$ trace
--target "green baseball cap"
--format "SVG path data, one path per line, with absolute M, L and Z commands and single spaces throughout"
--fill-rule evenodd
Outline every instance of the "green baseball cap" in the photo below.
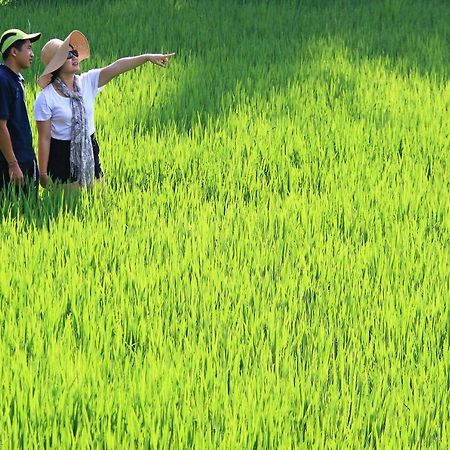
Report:
M 2 35 L 0 39 L 0 53 L 3 54 L 11 45 L 20 40 L 29 40 L 32 42 L 36 41 L 41 37 L 41 33 L 36 33 L 28 34 L 18 29 L 12 29 L 5 31 Z

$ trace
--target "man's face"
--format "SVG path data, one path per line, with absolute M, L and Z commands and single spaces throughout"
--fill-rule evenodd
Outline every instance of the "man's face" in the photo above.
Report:
M 32 45 L 30 41 L 26 40 L 22 46 L 20 50 L 13 48 L 11 51 L 17 63 L 21 69 L 26 69 L 30 67 L 32 63 L 34 55 L 32 49 Z

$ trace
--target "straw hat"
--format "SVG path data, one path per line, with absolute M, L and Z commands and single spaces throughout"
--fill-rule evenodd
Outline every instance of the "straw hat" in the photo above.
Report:
M 71 48 L 71 46 L 78 51 L 78 59 L 80 62 L 86 59 L 90 56 L 89 44 L 85 36 L 79 30 L 73 30 L 64 41 L 57 39 L 52 39 L 45 44 L 41 51 L 41 60 L 46 66 L 44 71 L 38 80 L 38 84 L 41 88 L 45 88 L 50 82 L 52 77 L 52 73 L 64 65 L 67 59 L 68 53 Z

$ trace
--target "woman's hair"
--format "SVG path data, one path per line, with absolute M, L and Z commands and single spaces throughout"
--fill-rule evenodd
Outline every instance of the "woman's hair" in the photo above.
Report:
M 51 80 L 49 84 L 53 83 L 58 76 L 59 74 L 59 70 L 61 69 L 58 69 L 54 71 L 50 74 L 52 75 Z

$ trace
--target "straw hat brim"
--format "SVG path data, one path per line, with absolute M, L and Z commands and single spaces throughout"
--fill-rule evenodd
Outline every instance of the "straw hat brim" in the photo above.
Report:
M 71 46 L 78 51 L 79 56 L 78 57 L 79 62 L 80 62 L 88 58 L 90 54 L 89 44 L 87 39 L 79 30 L 74 30 L 68 35 L 54 55 L 48 63 L 40 77 L 38 79 L 38 84 L 41 88 L 45 88 L 50 82 L 52 77 L 52 73 L 62 67 L 67 60 L 67 56 Z

